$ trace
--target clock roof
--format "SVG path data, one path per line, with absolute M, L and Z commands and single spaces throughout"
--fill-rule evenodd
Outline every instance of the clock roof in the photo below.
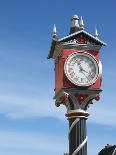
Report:
M 105 43 L 99 39 L 98 38 L 98 34 L 96 29 L 95 31 L 95 35 L 91 35 L 91 34 L 85 31 L 83 27 L 84 25 L 82 18 L 81 16 L 80 26 L 79 28 L 79 23 L 78 25 L 77 20 L 76 22 L 74 21 L 73 20 L 75 20 L 75 19 L 78 20 L 78 16 L 75 15 L 72 17 L 72 26 L 73 25 L 70 30 L 70 34 L 62 38 L 58 39 L 56 33 L 56 28 L 54 25 L 53 30 L 53 36 L 51 44 L 50 49 L 48 56 L 48 59 L 53 58 L 53 57 L 55 50 L 56 46 L 69 41 L 72 39 L 75 39 L 81 36 L 81 37 L 86 39 L 88 41 L 95 44 L 95 45 L 104 46 L 107 44 Z
M 76 37 L 82 34 L 82 35 L 86 37 L 90 40 L 96 43 L 97 44 L 102 45 L 106 45 L 106 43 L 105 43 L 96 37 L 92 35 L 84 30 L 79 30 L 81 31 L 78 31 L 67 36 L 57 40 L 59 41 L 59 42 L 68 40 L 69 39 Z

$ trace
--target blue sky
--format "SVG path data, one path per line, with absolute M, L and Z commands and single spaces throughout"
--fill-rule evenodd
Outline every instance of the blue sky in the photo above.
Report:
M 89 1 L 81 0 L 57 0 L 59 1 L 51 0 L 7 0 L 1 0 L 0 3 L 0 155 L 60 155 L 68 151 L 68 141 L 67 137 L 68 129 L 68 122 L 65 117 L 64 114 L 66 110 L 65 107 L 56 108 L 53 101 L 54 91 L 54 80 L 53 61 L 47 60 L 47 57 L 51 41 L 51 33 L 53 24 L 56 24 L 58 36 L 61 37 L 65 36 L 69 33 L 70 25 L 70 19 L 72 15 L 76 14 L 80 17 L 83 16 L 86 31 L 92 34 L 94 33 L 94 28 L 97 27 L 99 34 L 99 38 L 107 43 L 108 45 L 102 49 L 100 54 L 103 65 L 103 80 L 102 87 L 103 91 L 99 102 L 94 102 L 94 105 L 91 106 L 89 110 L 90 115 L 87 123 L 88 131 L 88 154 L 90 155 L 97 154 L 107 143 L 116 144 L 116 105 L 115 101 L 116 91 L 115 92 L 116 84 L 115 80 L 116 78 L 116 42 L 115 44 L 116 36 L 116 22 L 115 18 L 116 12 L 115 8 L 116 4 L 115 0 L 87 0 Z

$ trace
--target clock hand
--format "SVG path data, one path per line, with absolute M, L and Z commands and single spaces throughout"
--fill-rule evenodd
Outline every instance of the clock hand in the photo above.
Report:
M 92 77 L 93 77 L 92 73 L 90 71 L 88 72 L 85 70 L 80 66 L 81 67 L 80 70 L 83 71 L 87 73 Z
M 83 71 L 83 69 L 79 61 L 77 64 L 79 67 L 80 71 Z
M 83 68 L 80 63 L 78 63 L 80 71 L 83 71 L 89 74 L 89 72 L 88 72 L 84 69 Z
M 89 79 L 87 80 L 91 80 L 88 78 L 89 77 L 87 76 L 83 73 L 83 71 L 87 73 L 92 77 L 91 73 L 86 71 L 87 70 L 84 70 L 80 63 L 78 63 L 80 71 L 86 76 L 86 78 L 87 78 Z
M 86 75 L 84 72 L 82 72 L 89 81 L 90 81 L 90 78 L 87 76 Z
M 96 75 L 95 74 L 90 72 L 91 71 L 87 72 L 87 71 L 83 69 L 84 72 L 88 73 L 91 78 L 92 78 Z
M 83 69 L 83 71 L 89 74 L 90 74 L 90 73 Z

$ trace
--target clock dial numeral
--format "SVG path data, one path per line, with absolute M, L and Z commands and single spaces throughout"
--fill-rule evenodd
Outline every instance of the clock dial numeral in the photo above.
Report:
M 77 76 L 76 78 L 75 76 L 74 81 L 78 82 L 78 80 L 79 80 Z
M 93 72 L 89 74 L 92 76 L 90 77 L 94 78 L 96 74 Z
M 73 68 L 68 68 L 68 72 L 70 73 L 73 72 Z
M 84 83 L 84 78 L 81 78 L 81 83 Z
M 69 74 L 72 78 L 75 76 L 75 75 L 74 71 Z

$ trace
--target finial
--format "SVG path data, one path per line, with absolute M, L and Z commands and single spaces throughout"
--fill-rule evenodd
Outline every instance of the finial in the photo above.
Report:
M 56 32 L 57 32 L 55 24 L 53 26 L 52 37 L 56 37 L 57 36 Z
M 81 15 L 80 22 L 80 30 L 83 30 L 84 28 L 84 24 L 82 16 Z
M 73 15 L 71 19 L 71 23 L 70 34 L 77 32 L 79 29 L 79 25 L 78 21 L 79 19 L 77 15 Z
M 97 38 L 98 36 L 98 32 L 96 28 L 95 27 L 95 32 L 94 37 Z
M 71 27 L 79 27 L 78 19 L 79 21 L 79 19 L 77 15 L 73 15 L 71 19 L 72 23 Z

